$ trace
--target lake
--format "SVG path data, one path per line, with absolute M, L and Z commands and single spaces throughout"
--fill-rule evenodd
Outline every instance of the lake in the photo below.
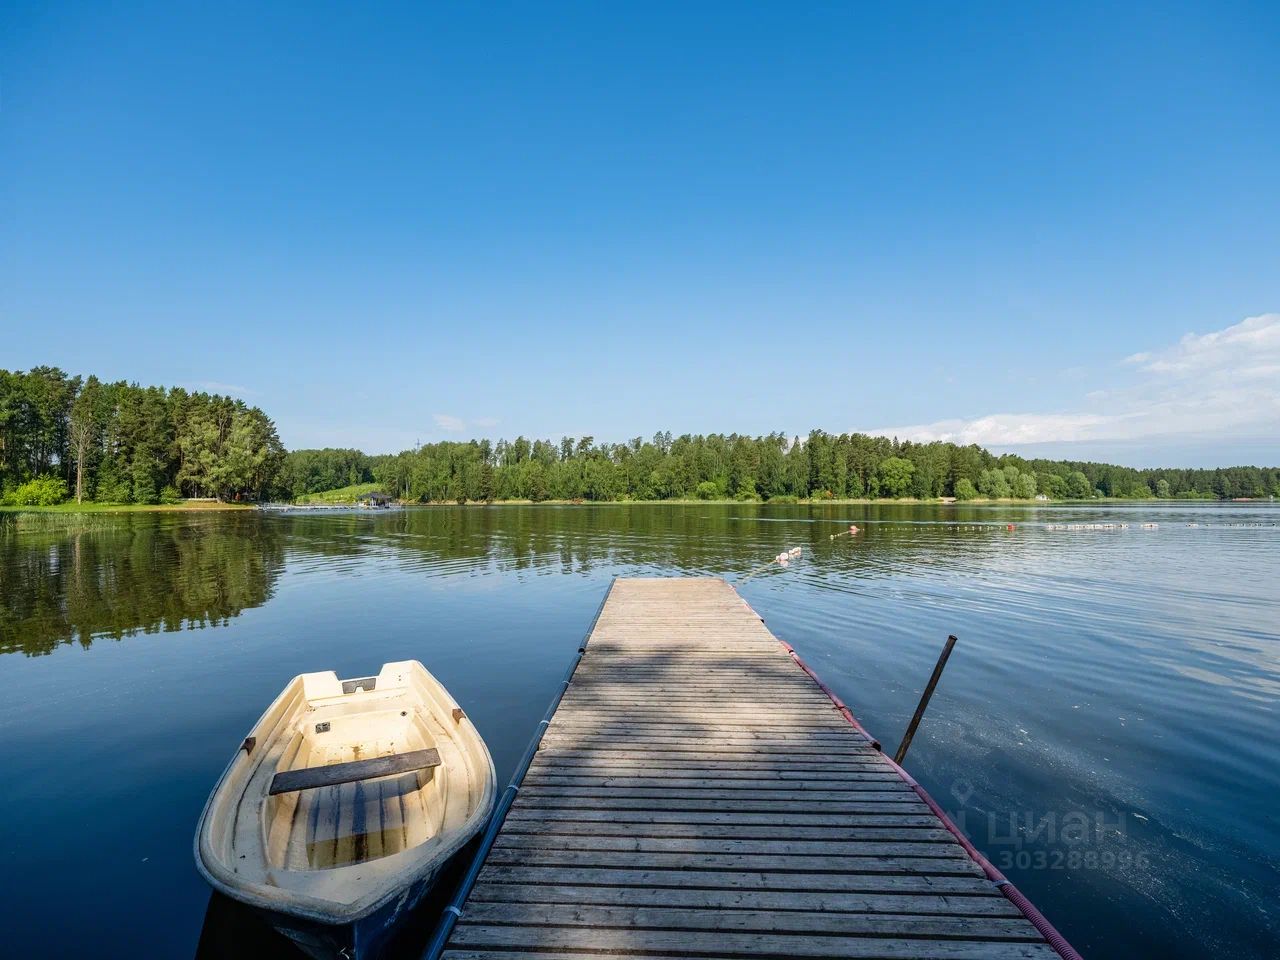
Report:
M 723 575 L 893 751 L 948 633 L 960 639 L 905 765 L 1086 957 L 1275 957 L 1280 950 L 1280 743 L 1280 504 L 1158 504 L 1079 506 L 469 506 L 342 514 L 175 513 L 94 515 L 78 530 L 64 516 L 0 515 L 0 842 L 5 864 L 2 956 L 187 958 L 262 932 L 215 902 L 192 864 L 192 833 L 208 792 L 253 722 L 293 674 L 331 668 L 344 677 L 374 674 L 384 661 L 417 658 L 442 680 L 485 736 L 505 784 L 614 576 Z M 802 546 L 802 560 L 743 578 L 782 549 Z M 856 538 L 829 539 L 852 522 L 863 528 Z

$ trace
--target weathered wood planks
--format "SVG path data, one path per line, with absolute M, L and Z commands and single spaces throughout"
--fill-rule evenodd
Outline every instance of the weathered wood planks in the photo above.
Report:
M 1019 910 L 997 891 L 952 834 L 863 733 L 848 722 L 731 587 L 717 579 L 616 580 L 598 618 L 585 651 L 443 953 L 449 960 L 484 960 L 523 955 L 545 960 L 612 958 L 850 957 L 955 960 L 966 958 L 1050 958 L 1057 954 Z

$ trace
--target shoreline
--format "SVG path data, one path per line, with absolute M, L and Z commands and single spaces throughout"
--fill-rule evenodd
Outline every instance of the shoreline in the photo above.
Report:
M 1204 498 L 1097 498 L 1085 500 L 1062 500 L 1038 501 L 1010 498 L 976 498 L 965 501 L 908 498 L 890 499 L 805 499 L 784 502 L 724 499 L 700 500 L 696 499 L 632 500 L 604 501 L 551 499 L 538 501 L 523 499 L 457 502 L 397 502 L 399 508 L 435 508 L 524 506 L 585 507 L 677 506 L 682 507 L 709 506 L 742 506 L 777 507 L 800 506 L 919 506 L 924 505 L 954 507 L 983 506 L 1043 507 L 1058 506 L 1134 504 L 1190 504 L 1235 502 Z M 173 504 L 133 504 L 65 503 L 48 506 L 0 506 L 0 514 L 28 514 L 72 515 L 125 513 L 187 513 L 252 511 L 258 509 L 258 504 L 198 501 Z M 354 503 L 295 504 L 295 509 L 302 511 L 312 506 L 322 506 L 331 509 L 361 509 Z M 1273 502 L 1264 497 L 1246 502 L 1257 503 Z
M 1076 500 L 1069 499 L 1042 501 L 1012 498 L 976 498 L 964 501 L 941 499 L 900 498 L 896 499 L 801 499 L 793 501 L 765 501 L 757 500 L 672 498 L 655 500 L 621 500 L 605 501 L 550 499 L 543 500 L 515 499 L 458 502 L 454 501 L 395 501 L 395 506 L 401 508 L 440 507 L 533 506 L 617 507 L 670 505 L 677 506 L 835 506 L 886 505 L 915 506 L 924 505 L 960 507 L 997 505 L 1039 507 L 1093 504 L 1139 504 L 1218 503 L 1233 502 L 1207 498 L 1099 498 Z M 356 503 L 292 504 L 297 509 L 319 506 L 358 508 Z M 1265 503 L 1267 498 L 1260 498 L 1249 502 Z
M 82 514 L 132 513 L 153 512 L 212 512 L 253 510 L 255 505 L 206 501 L 185 502 L 174 504 L 123 504 L 77 503 L 69 501 L 60 504 L 39 506 L 35 505 L 0 505 L 0 513 Z

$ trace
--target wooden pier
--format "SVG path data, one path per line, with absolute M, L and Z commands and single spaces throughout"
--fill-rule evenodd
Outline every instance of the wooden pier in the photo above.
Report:
M 639 958 L 1048 958 L 1060 955 L 999 889 L 902 773 L 840 709 L 730 586 L 718 579 L 627 579 L 614 582 L 575 672 L 461 912 L 442 956 L 454 960 Z

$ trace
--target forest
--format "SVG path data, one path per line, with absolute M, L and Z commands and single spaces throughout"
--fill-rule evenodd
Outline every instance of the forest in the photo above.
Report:
M 0 498 L 9 505 L 52 505 L 67 499 L 116 504 L 153 504 L 211 496 L 222 500 L 257 499 L 275 490 L 285 454 L 272 421 L 260 410 L 231 397 L 185 390 L 70 376 L 56 367 L 37 367 L 25 372 L 0 370 Z
M 774 501 L 955 497 L 959 499 L 1250 498 L 1280 495 L 1280 469 L 1246 466 L 1212 469 L 1138 469 L 1101 463 L 1032 459 L 947 443 L 918 443 L 856 433 L 834 435 L 815 429 L 806 436 L 717 434 L 673 436 L 669 431 L 616 444 L 582 438 L 444 441 L 393 454 L 373 455 L 341 448 L 284 450 L 271 419 L 261 410 L 229 396 L 71 376 L 52 366 L 23 372 L 0 371 L 0 499 L 11 505 L 55 504 L 64 501 L 151 504 L 210 496 L 224 501 L 287 500 L 371 482 L 405 502 L 700 500 Z
M 289 453 L 284 470 L 293 496 L 331 489 L 330 484 L 380 483 L 385 491 L 409 502 L 572 501 L 719 499 L 784 502 L 805 499 L 901 498 L 1016 499 L 1156 498 L 1224 499 L 1280 495 L 1280 469 L 1249 467 L 1213 469 L 1136 469 L 1100 463 L 1027 459 L 1011 455 L 997 456 L 979 447 L 939 443 L 921 444 L 855 433 L 836 435 L 814 430 L 804 438 L 776 433 L 757 437 L 721 434 L 672 436 L 669 431 L 619 444 L 597 443 L 592 437 L 539 440 L 440 442 L 392 455 L 368 456 L 356 450 L 308 450 Z

